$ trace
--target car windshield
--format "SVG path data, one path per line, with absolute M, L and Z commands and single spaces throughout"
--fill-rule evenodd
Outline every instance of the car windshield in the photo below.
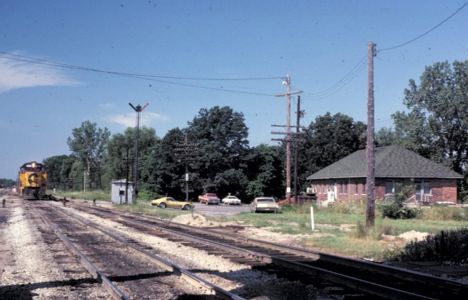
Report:
M 207 196 L 210 197 L 216 197 L 216 194 L 214 194 L 208 193 Z
M 257 202 L 275 202 L 274 199 L 270 198 L 261 198 L 257 199 Z
M 166 197 L 166 200 L 170 201 L 174 201 L 174 198 L 170 197 Z

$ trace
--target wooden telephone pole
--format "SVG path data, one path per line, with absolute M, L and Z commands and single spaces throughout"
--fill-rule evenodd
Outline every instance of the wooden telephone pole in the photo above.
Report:
M 189 183 L 190 179 L 189 170 L 189 166 L 190 162 L 196 160 L 197 153 L 199 145 L 198 143 L 189 143 L 188 138 L 188 134 L 186 131 L 184 139 L 184 142 L 176 144 L 177 148 L 175 148 L 175 154 L 179 157 L 180 161 L 184 163 L 185 167 L 184 182 L 185 180 L 185 201 L 189 201 Z
M 285 79 L 286 89 L 287 87 L 286 97 L 287 101 L 286 122 L 286 130 L 287 134 L 286 139 L 286 198 L 288 201 L 288 203 L 291 203 L 291 113 L 290 115 L 291 107 L 291 79 L 288 74 Z
M 369 42 L 368 47 L 368 93 L 367 116 L 367 136 L 366 149 L 367 169 L 366 186 L 367 196 L 366 219 L 366 227 L 370 227 L 374 226 L 375 220 L 375 156 L 374 133 L 374 58 L 376 54 L 376 46 L 373 42 Z
M 299 94 L 297 97 L 296 125 L 296 136 L 294 140 L 294 195 L 296 203 L 298 203 L 298 164 L 299 150 L 299 146 L 302 140 L 299 139 L 300 131 L 301 127 L 300 123 L 300 119 L 302 118 L 304 113 L 301 109 L 301 97 Z
M 286 173 L 286 198 L 289 204 L 291 203 L 291 144 L 292 136 L 291 127 L 296 127 L 291 125 L 291 95 L 303 93 L 301 92 L 303 91 L 291 92 L 291 79 L 290 75 L 286 75 L 283 80 L 283 83 L 286 87 L 286 94 L 275 95 L 278 97 L 286 96 L 286 125 L 271 125 L 274 127 L 284 127 L 286 130 L 286 132 L 272 132 L 272 134 L 281 134 L 285 135 L 285 139 L 271 139 L 277 141 L 281 141 L 285 143 L 286 147 L 286 167 L 285 165 Z

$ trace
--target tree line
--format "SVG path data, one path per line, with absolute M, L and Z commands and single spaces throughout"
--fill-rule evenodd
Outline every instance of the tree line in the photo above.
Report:
M 282 145 L 249 145 L 247 128 L 243 114 L 227 106 L 216 106 L 208 109 L 203 108 L 185 128 L 173 128 L 162 137 L 156 136 L 154 129 L 145 127 L 140 129 L 138 174 L 141 196 L 150 198 L 160 195 L 169 195 L 183 199 L 186 167 L 190 174 L 190 199 L 204 192 L 217 192 L 221 197 L 230 193 L 249 200 L 260 195 L 283 197 L 285 189 L 284 152 Z M 404 103 L 408 110 L 393 113 L 394 128 L 383 128 L 376 133 L 376 146 L 399 144 L 428 158 L 446 165 L 455 171 L 465 175 L 465 180 L 460 183 L 460 198 L 466 197 L 468 166 L 468 61 L 460 62 L 456 61 L 452 64 L 445 62 L 426 67 L 418 85 L 415 80 L 410 80 L 409 86 L 404 92 Z M 72 155 L 60 155 L 47 158 L 44 163 L 49 173 L 50 187 L 61 189 L 81 189 L 85 186 L 91 189 L 109 188 L 113 179 L 133 178 L 135 153 L 134 149 L 135 128 L 127 128 L 124 132 L 111 135 L 107 128 L 98 128 L 96 123 L 84 121 L 67 140 Z M 366 125 L 344 114 L 326 114 L 315 118 L 305 129 L 297 160 L 300 190 L 305 190 L 307 176 L 357 150 L 365 148 Z
M 139 141 L 139 160 L 138 173 L 141 197 L 155 197 L 161 195 L 169 195 L 183 199 L 185 180 L 185 169 L 189 171 L 189 182 L 191 199 L 204 192 L 215 192 L 222 197 L 230 193 L 244 199 L 250 199 L 263 195 L 282 197 L 285 189 L 284 152 L 282 145 L 265 145 L 249 146 L 248 131 L 243 114 L 227 106 L 216 106 L 209 109 L 201 109 L 196 117 L 183 128 L 170 129 L 162 138 L 157 137 L 154 129 L 146 127 L 140 128 Z M 73 129 L 72 134 L 68 139 L 68 145 L 72 154 L 53 156 L 45 159 L 44 163 L 49 173 L 49 187 L 68 190 L 92 189 L 109 188 L 112 180 L 129 178 L 131 182 L 134 172 L 135 144 L 135 128 L 127 128 L 124 132 L 111 135 L 106 128 L 98 128 L 96 123 L 85 121 L 77 128 Z M 306 128 L 307 138 L 301 149 L 298 159 L 300 170 L 299 184 L 305 187 L 306 176 L 344 156 L 364 147 L 366 126 L 361 122 L 356 122 L 350 117 L 339 113 L 334 115 L 328 113 L 319 117 Z

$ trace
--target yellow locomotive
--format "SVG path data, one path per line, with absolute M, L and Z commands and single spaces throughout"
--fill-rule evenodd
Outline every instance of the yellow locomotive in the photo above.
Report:
M 21 166 L 18 175 L 17 185 L 18 191 L 21 196 L 25 199 L 41 199 L 45 197 L 46 193 L 47 183 L 48 179 L 48 175 L 43 164 L 34 161 L 25 163 Z

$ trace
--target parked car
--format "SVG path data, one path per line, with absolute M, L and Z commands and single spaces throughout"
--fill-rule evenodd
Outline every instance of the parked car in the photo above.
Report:
M 251 212 L 273 212 L 277 213 L 280 212 L 280 208 L 273 197 L 258 197 L 254 199 L 250 205 Z
M 188 210 L 192 209 L 192 205 L 190 202 L 184 201 L 175 200 L 174 198 L 170 197 L 161 197 L 163 198 L 156 199 L 151 201 L 151 205 L 160 207 L 161 208 L 167 208 L 165 207 L 172 208 L 176 208 L 184 210 Z
M 209 205 L 210 204 L 214 204 L 218 205 L 220 203 L 220 199 L 218 198 L 216 194 L 212 193 L 206 193 L 204 194 L 199 196 L 198 198 L 199 202 L 205 204 Z
M 221 202 L 224 204 L 229 205 L 241 205 L 241 201 L 238 197 L 231 195 L 229 195 L 224 198 L 223 198 Z

